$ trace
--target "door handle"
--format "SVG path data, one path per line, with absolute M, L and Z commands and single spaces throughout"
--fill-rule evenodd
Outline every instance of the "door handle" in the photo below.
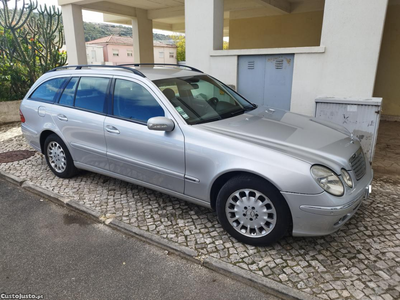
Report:
M 119 134 L 120 133 L 118 129 L 115 127 L 110 125 L 106 125 L 106 127 L 105 127 L 107 132 L 115 134 Z
M 57 116 L 59 120 L 64 121 L 68 121 L 68 119 L 65 115 L 61 114 L 58 114 Z

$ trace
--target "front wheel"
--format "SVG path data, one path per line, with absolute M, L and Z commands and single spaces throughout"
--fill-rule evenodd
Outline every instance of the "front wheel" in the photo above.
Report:
M 240 175 L 229 180 L 221 189 L 217 198 L 216 209 L 218 218 L 223 228 L 231 235 L 239 241 L 248 244 L 256 246 L 265 246 L 273 243 L 281 238 L 290 228 L 292 219 L 289 208 L 284 198 L 274 186 L 268 182 L 258 177 L 247 175 Z

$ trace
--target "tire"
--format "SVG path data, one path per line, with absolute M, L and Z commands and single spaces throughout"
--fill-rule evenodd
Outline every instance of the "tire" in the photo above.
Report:
M 78 170 L 74 165 L 73 160 L 69 151 L 65 144 L 60 137 L 55 134 L 50 134 L 46 139 L 44 145 L 44 152 L 48 166 L 55 175 L 61 178 L 70 178 L 77 174 Z
M 232 236 L 239 241 L 250 245 L 259 246 L 266 246 L 271 244 L 282 238 L 288 231 L 291 227 L 292 221 L 290 210 L 285 200 L 276 187 L 267 181 L 255 176 L 247 175 L 240 175 L 232 178 L 224 184 L 218 194 L 216 204 L 216 210 L 218 218 L 223 228 Z

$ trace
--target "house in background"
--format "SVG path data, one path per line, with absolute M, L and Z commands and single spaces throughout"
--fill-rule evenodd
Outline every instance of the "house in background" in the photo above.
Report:
M 166 44 L 158 41 L 154 41 L 153 46 L 154 44 L 154 62 L 157 63 L 167 63 L 176 64 L 177 62 L 176 54 L 177 52 L 177 48 L 175 45 L 171 44 Z
M 88 64 L 93 65 L 104 64 L 104 57 L 103 50 L 103 46 L 94 44 L 86 44 L 87 62 Z
M 134 63 L 133 53 L 134 51 L 133 42 L 133 38 L 113 35 L 87 42 L 86 43 L 87 64 L 106 64 L 113 65 Z M 175 45 L 169 45 L 155 40 L 153 44 L 154 52 L 154 63 L 170 63 L 177 64 L 176 55 L 177 50 Z

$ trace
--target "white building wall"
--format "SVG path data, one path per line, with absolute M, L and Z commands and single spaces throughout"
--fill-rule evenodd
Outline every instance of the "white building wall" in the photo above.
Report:
M 86 44 L 86 48 L 87 62 L 92 65 L 104 64 L 104 57 L 103 50 L 103 46 Z
M 152 28 L 153 30 L 152 20 L 148 19 L 147 15 L 147 11 L 142 9 L 136 8 L 136 17 L 132 19 L 132 28 L 133 48 L 134 46 L 133 55 L 133 59 L 135 63 L 154 63 L 154 58 L 152 50 L 153 46 L 153 37 Z
M 321 54 L 316 54 L 296 54 L 294 58 L 294 64 L 292 88 L 291 105 L 290 110 L 296 113 L 313 116 L 315 111 L 315 99 L 318 97 L 320 88 L 324 57 L 325 53 Z
M 73 4 L 69 4 L 67 5 L 63 5 L 62 8 L 63 20 L 64 24 L 70 24 L 64 27 L 65 33 L 65 37 L 67 48 L 68 61 L 70 65 L 83 64 L 87 64 L 85 46 L 84 31 L 83 27 L 82 10 L 81 6 Z
M 186 61 L 187 65 L 199 68 L 206 72 L 210 72 L 210 51 L 223 49 L 223 25 L 224 21 L 223 0 L 185 0 L 185 26 L 186 48 Z
M 210 73 L 216 78 L 228 85 L 234 85 L 237 90 L 237 83 L 238 61 L 238 56 L 222 56 L 220 57 L 210 57 Z
M 325 9 L 321 39 L 321 45 L 326 46 L 326 52 L 324 56 L 324 67 L 322 73 L 321 92 L 334 96 L 352 96 L 371 97 L 373 92 L 374 85 L 379 55 L 388 0 L 327 0 L 325 4 Z

